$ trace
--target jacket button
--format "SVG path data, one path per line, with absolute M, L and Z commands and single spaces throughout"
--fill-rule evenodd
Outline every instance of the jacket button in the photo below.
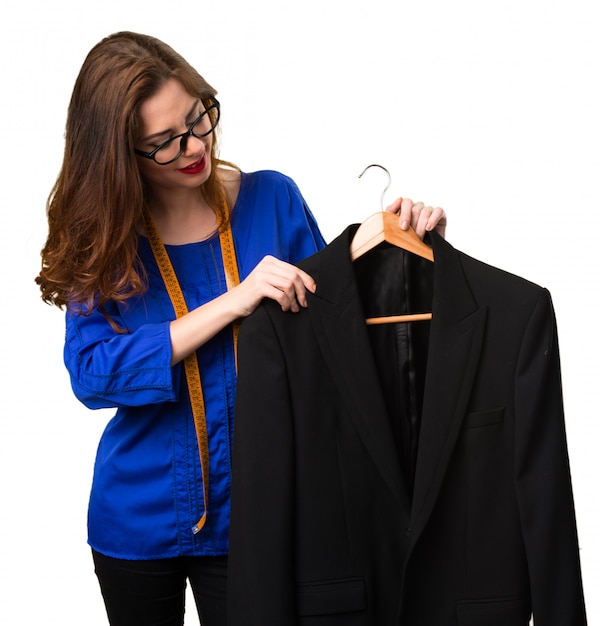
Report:
M 409 537 L 411 535 L 412 529 L 409 527 L 408 527 L 404 529 L 404 532 L 405 536 Z

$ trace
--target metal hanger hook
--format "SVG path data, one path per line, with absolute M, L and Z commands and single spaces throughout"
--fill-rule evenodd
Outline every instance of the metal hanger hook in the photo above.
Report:
M 370 164 L 363 170 L 361 174 L 359 174 L 359 178 L 361 178 L 369 168 L 376 167 L 380 168 L 386 173 L 388 178 L 388 182 L 381 195 L 381 210 L 384 211 L 384 199 L 385 195 L 389 188 L 392 182 L 390 172 L 386 168 L 381 165 L 377 164 Z

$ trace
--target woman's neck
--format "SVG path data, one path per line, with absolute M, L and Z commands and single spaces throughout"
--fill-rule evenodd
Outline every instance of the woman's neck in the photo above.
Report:
M 201 241 L 210 237 L 218 229 L 218 220 L 214 209 L 210 207 L 200 194 L 188 195 L 186 196 L 175 194 L 168 199 L 164 198 L 155 198 L 149 207 L 164 244 L 179 245 Z
M 149 208 L 164 243 L 174 245 L 181 245 L 205 240 L 215 233 L 218 228 L 218 218 L 214 207 L 210 206 L 198 189 L 168 190 L 168 192 L 156 190 Z M 224 185 L 230 211 L 235 204 L 241 185 L 241 173 L 237 170 L 224 170 L 222 178 Z

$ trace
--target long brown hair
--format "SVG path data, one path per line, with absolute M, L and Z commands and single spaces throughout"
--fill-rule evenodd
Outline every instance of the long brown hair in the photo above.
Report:
M 95 305 L 102 309 L 109 300 L 122 301 L 145 290 L 145 273 L 137 254 L 137 229 L 149 198 L 149 190 L 139 172 L 133 150 L 140 124 L 138 113 L 141 103 L 153 95 L 171 78 L 177 78 L 189 93 L 208 105 L 216 92 L 184 58 L 163 42 L 153 37 L 130 32 L 119 32 L 103 39 L 88 53 L 76 81 L 68 110 L 62 168 L 47 201 L 48 237 L 42 252 L 42 270 L 36 278 L 45 302 L 61 307 L 68 303 L 82 305 L 89 310 Z M 229 218 L 223 209 L 224 187 L 216 165 L 235 166 L 218 158 L 218 144 L 216 135 L 212 141 L 210 178 L 200 187 L 200 192 L 216 211 L 221 225 Z

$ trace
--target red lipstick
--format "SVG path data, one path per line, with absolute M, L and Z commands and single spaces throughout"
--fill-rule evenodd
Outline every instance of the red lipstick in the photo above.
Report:
M 192 175 L 197 174 L 201 172 L 205 169 L 206 165 L 206 155 L 202 155 L 204 156 L 199 160 L 186 167 L 178 169 L 181 173 Z

